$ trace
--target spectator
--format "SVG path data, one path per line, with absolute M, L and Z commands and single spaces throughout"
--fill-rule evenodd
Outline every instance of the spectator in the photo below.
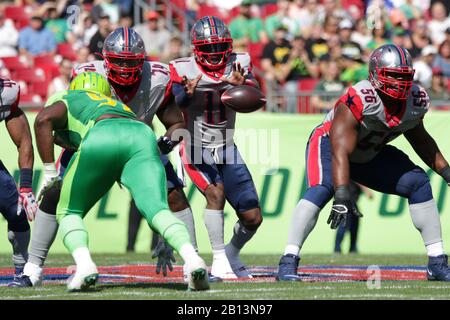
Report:
M 94 7 L 92 9 L 92 14 L 93 18 L 96 23 L 99 23 L 99 21 L 103 16 L 107 15 L 110 17 L 110 21 L 112 25 L 116 26 L 118 24 L 120 16 L 120 12 L 119 7 L 117 4 L 113 3 L 113 0 L 96 0 L 95 3 Z
M 329 49 L 327 43 L 327 41 L 323 38 L 323 34 L 321 25 L 315 25 L 313 28 L 309 38 L 306 42 L 306 45 L 308 52 L 310 60 L 315 62 L 319 61 L 322 56 L 328 54 Z
M 353 24 L 350 20 L 344 19 L 346 20 L 342 20 L 339 24 L 339 36 L 341 44 L 340 43 L 341 49 L 341 53 L 350 56 L 354 56 L 361 55 L 362 51 L 361 46 L 357 43 L 351 39 L 351 37 L 353 29 Z
M 241 5 L 239 9 L 239 15 L 234 19 L 230 22 L 229 27 L 233 41 L 233 46 L 247 46 L 248 42 L 260 42 L 264 44 L 268 42 L 268 38 L 264 28 L 263 20 L 258 17 L 253 16 L 251 6 L 251 2 L 247 0 L 244 0 Z
M 339 20 L 342 19 L 351 19 L 349 13 L 344 10 L 341 6 L 341 2 L 338 0 L 323 0 L 322 3 L 323 3 L 323 7 L 316 8 L 316 10 L 319 9 L 319 22 L 325 24 L 327 17 L 332 16 Z
M 420 56 L 422 50 L 427 46 L 431 44 L 431 41 L 428 35 L 427 25 L 425 20 L 422 18 L 416 20 L 412 22 L 411 45 L 412 45 L 409 51 L 411 55 L 414 59 Z
M 298 22 L 299 28 L 302 34 L 305 38 L 309 38 L 312 29 L 315 25 L 320 23 L 319 18 L 319 14 L 321 6 L 318 2 L 318 0 L 305 0 L 304 5 L 303 4 L 303 0 L 295 0 L 292 4 L 289 11 L 290 13 L 290 17 Z
M 185 56 L 188 55 L 188 51 L 184 46 L 182 39 L 176 36 L 170 40 L 170 42 L 167 53 L 166 51 L 160 60 L 165 63 L 169 63 L 171 61 Z
M 93 58 L 90 53 L 90 51 L 88 47 L 82 47 L 78 50 L 77 51 L 77 55 L 76 64 L 79 64 L 86 63 L 92 60 Z
M 49 30 L 44 27 L 44 23 L 42 17 L 34 15 L 30 21 L 30 26 L 27 27 L 21 30 L 19 34 L 19 41 L 18 43 L 20 54 L 26 56 L 30 60 L 35 56 L 47 54 L 55 54 L 56 50 L 56 40 L 54 34 Z
M 368 73 L 368 69 L 362 60 L 362 57 L 360 53 L 351 54 L 347 53 L 342 55 L 341 62 L 341 66 L 344 70 L 340 76 L 340 81 L 344 82 L 348 86 L 363 80 L 368 79 L 369 74 Z
M 292 47 L 284 38 L 287 30 L 283 27 L 279 27 L 275 33 L 275 40 L 271 42 L 264 48 L 261 61 L 263 70 L 268 71 L 270 80 L 279 82 L 283 85 L 283 89 L 287 97 L 287 112 L 293 113 L 297 111 L 297 98 L 295 94 L 298 90 L 298 80 L 304 78 L 316 76 L 317 72 L 315 65 L 310 62 L 305 46 L 305 40 L 300 36 L 296 36 L 292 42 Z
M 121 15 L 119 22 L 119 27 L 130 28 L 133 26 L 133 20 L 131 16 L 129 15 Z
M 317 84 L 314 90 L 316 94 L 311 97 L 311 102 L 314 108 L 319 109 L 323 113 L 328 112 L 333 106 L 338 94 L 344 90 L 344 86 L 343 82 L 339 80 L 340 69 L 338 63 L 333 60 L 329 60 L 323 64 L 324 68 L 322 71 L 323 76 L 321 81 Z M 328 95 L 327 93 L 332 93 Z
M 60 91 L 67 90 L 67 89 L 69 85 L 72 73 L 71 73 L 73 65 L 71 61 L 69 59 L 63 58 L 61 62 L 60 63 L 59 72 L 60 70 L 60 75 L 56 77 L 50 82 L 47 93 L 47 97 L 49 97 L 55 93 Z
M 445 77 L 450 78 L 450 41 L 446 40 L 440 44 L 438 51 L 438 54 L 435 59 L 433 63 L 433 67 L 438 68 L 440 69 Z
M 3 5 L 0 9 L 0 57 L 7 57 L 16 56 L 17 52 L 16 48 L 18 40 L 19 34 L 15 27 L 13 22 L 5 17 L 4 13 L 4 9 Z
M 433 68 L 432 74 L 433 72 L 431 88 L 428 91 L 429 96 L 431 100 L 431 101 L 436 100 L 446 100 L 450 99 L 450 96 L 448 88 L 448 80 L 444 75 L 441 69 L 437 68 Z
M 372 38 L 372 37 L 368 28 L 367 27 L 367 23 L 365 19 L 361 19 L 356 22 L 356 24 L 355 28 L 351 35 L 351 40 L 357 43 L 360 47 L 361 48 L 365 48 Z
M 294 39 L 292 38 L 299 33 L 300 29 L 297 20 L 291 18 L 289 15 L 290 2 L 287 0 L 277 0 L 277 12 L 267 17 L 265 21 L 266 31 L 270 39 L 274 39 L 275 36 L 274 33 L 281 25 L 287 28 L 288 32 L 286 36 L 288 40 Z
M 417 82 L 426 89 L 428 89 L 431 87 L 432 77 L 432 70 L 431 66 L 435 58 L 437 53 L 437 49 L 432 45 L 428 45 L 422 49 L 421 55 L 420 59 L 414 62 L 413 66 L 415 70 L 414 79 Z
M 407 31 L 401 27 L 394 27 L 393 32 L 392 38 L 392 42 L 397 45 L 406 48 L 409 52 L 412 48 L 412 43 Z
M 46 11 L 47 20 L 44 26 L 49 30 L 55 35 L 55 39 L 57 43 L 62 43 L 66 41 L 67 34 L 69 31 L 66 19 L 61 19 L 58 14 L 56 4 L 50 2 L 47 6 L 47 13 Z
M 136 32 L 141 36 L 144 42 L 147 51 L 147 55 L 151 57 L 159 57 L 161 53 L 168 51 L 168 47 L 170 42 L 171 36 L 170 32 L 164 28 L 160 27 L 160 23 L 159 14 L 155 11 L 150 11 L 147 15 L 147 23 L 141 24 L 135 27 Z
M 432 19 L 428 23 L 428 27 L 430 36 L 432 41 L 435 46 L 439 46 L 445 38 L 445 33 L 446 29 L 450 27 L 450 17 L 448 17 L 448 13 L 443 3 L 441 2 L 435 2 L 431 8 L 431 15 Z
M 421 18 L 422 16 L 422 9 L 415 5 L 413 0 L 406 0 L 406 2 L 402 4 L 399 8 L 404 15 L 408 20 L 412 20 Z
M 393 42 L 389 39 L 388 34 L 385 23 L 381 23 L 380 28 L 374 28 L 372 31 L 372 40 L 368 43 L 366 48 L 368 52 L 367 51 L 368 55 L 374 50 L 379 47 L 386 44 L 390 44 Z
M 326 16 L 324 21 L 323 38 L 326 39 L 330 38 L 332 35 L 336 35 L 338 33 L 339 27 L 339 18 L 336 16 L 331 14 Z
M 74 47 L 79 48 L 89 46 L 90 42 L 92 38 L 98 31 L 98 25 L 94 23 L 92 16 L 89 12 L 82 12 L 78 24 L 74 26 L 73 30 L 73 35 L 74 39 L 69 42 L 75 43 Z
M 110 19 L 108 15 L 102 15 L 98 23 L 98 30 L 92 37 L 89 44 L 90 53 L 94 55 L 95 57 L 95 54 L 101 54 L 103 47 L 104 41 L 111 31 L 111 26 Z

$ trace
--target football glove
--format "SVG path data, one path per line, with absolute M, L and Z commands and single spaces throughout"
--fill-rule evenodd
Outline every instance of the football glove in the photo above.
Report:
M 362 215 L 355 206 L 352 201 L 348 200 L 341 200 L 335 199 L 333 203 L 331 212 L 326 224 L 330 224 L 331 229 L 336 229 L 342 222 L 344 227 L 347 227 L 349 215 L 354 215 L 358 217 L 362 217 Z
M 33 221 L 37 211 L 38 207 L 38 205 L 32 190 L 31 188 L 20 188 L 18 201 L 17 212 L 18 217 L 21 213 L 23 209 L 24 210 L 26 214 L 29 221 Z
M 362 217 L 362 215 L 357 209 L 354 203 L 351 199 L 351 195 L 350 190 L 348 185 L 341 185 L 335 188 L 335 192 L 334 199 L 331 212 L 326 224 L 330 224 L 331 229 L 336 229 L 342 222 L 344 227 L 347 227 L 349 215 L 354 215 L 358 217 Z
M 37 202 L 41 201 L 46 191 L 53 187 L 54 186 L 61 187 L 62 180 L 58 173 L 58 172 L 54 163 L 50 163 L 48 164 L 44 164 L 44 182 L 37 194 Z
M 162 268 L 163 277 L 167 277 L 167 269 L 173 271 L 172 263 L 177 262 L 173 254 L 173 250 L 167 242 L 160 236 L 158 238 L 158 242 L 153 252 L 152 259 L 158 258 L 156 269 L 156 274 L 160 274 Z
M 162 154 L 166 154 L 170 153 L 173 149 L 178 143 L 177 141 L 173 141 L 167 137 L 165 136 L 161 136 L 157 141 L 159 149 Z

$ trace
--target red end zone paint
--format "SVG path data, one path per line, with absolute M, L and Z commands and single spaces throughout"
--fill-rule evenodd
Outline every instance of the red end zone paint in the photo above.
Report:
M 174 266 L 174 270 L 168 273 L 168 277 L 164 277 L 155 273 L 156 265 L 120 265 L 118 266 L 102 266 L 98 267 L 100 275 L 99 282 L 104 284 L 113 283 L 183 283 L 182 266 Z M 337 282 L 366 281 L 374 275 L 374 271 L 365 266 L 303 266 L 298 269 L 299 274 L 304 282 Z M 380 266 L 378 271 L 382 281 L 401 281 L 426 280 L 426 273 L 423 267 L 412 266 L 408 267 L 404 266 Z M 272 266 L 254 266 L 249 268 L 254 277 L 254 279 L 246 279 L 227 280 L 224 282 L 275 282 L 277 268 Z M 58 284 L 65 283 L 69 275 L 68 268 L 46 268 L 44 271 L 44 284 Z M 0 286 L 5 286 L 12 280 L 13 268 L 2 268 L 0 271 Z

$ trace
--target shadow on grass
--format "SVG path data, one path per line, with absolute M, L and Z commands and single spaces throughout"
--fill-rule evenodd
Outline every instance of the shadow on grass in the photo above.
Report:
M 167 289 L 177 291 L 187 291 L 187 284 L 179 283 L 155 283 L 125 283 L 103 284 L 99 284 L 94 288 L 92 290 L 100 291 L 104 290 L 108 290 L 113 288 L 136 289 Z

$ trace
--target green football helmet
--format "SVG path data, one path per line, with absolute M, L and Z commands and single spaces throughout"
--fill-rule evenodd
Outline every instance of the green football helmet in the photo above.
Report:
M 94 72 L 83 72 L 76 76 L 70 83 L 69 90 L 83 90 L 90 91 L 104 95 L 110 97 L 112 96 L 110 86 L 106 78 L 98 73 Z

